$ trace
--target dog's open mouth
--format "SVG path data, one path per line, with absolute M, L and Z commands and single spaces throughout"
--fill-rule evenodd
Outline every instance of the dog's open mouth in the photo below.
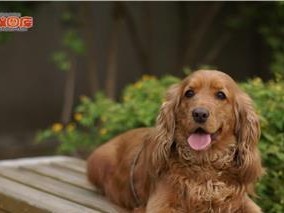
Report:
M 198 151 L 199 150 L 204 150 L 208 148 L 211 145 L 212 141 L 216 140 L 221 131 L 221 128 L 220 128 L 215 132 L 211 134 L 202 128 L 198 127 L 192 134 L 191 133 L 187 140 L 191 148 Z

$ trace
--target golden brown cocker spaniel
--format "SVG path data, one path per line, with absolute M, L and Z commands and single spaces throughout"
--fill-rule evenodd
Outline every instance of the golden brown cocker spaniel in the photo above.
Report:
M 152 128 L 144 128 L 132 130 L 118 136 L 95 150 L 88 159 L 88 179 L 93 183 L 112 201 L 130 210 L 139 212 L 162 213 L 174 212 L 195 213 L 219 212 L 224 213 L 252 213 L 261 212 L 260 208 L 250 199 L 249 195 L 253 195 L 254 184 L 263 173 L 260 156 L 257 147 L 260 132 L 258 119 L 249 96 L 240 90 L 234 80 L 226 74 L 218 71 L 204 70 L 198 70 L 178 84 L 173 86 L 168 90 L 165 103 L 161 107 L 156 126 Z

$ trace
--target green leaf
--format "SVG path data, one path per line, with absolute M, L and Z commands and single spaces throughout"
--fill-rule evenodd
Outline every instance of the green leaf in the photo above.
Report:
M 83 54 L 85 51 L 85 46 L 83 41 L 75 31 L 71 30 L 65 34 L 63 41 L 63 44 L 67 47 L 71 49 L 74 53 L 79 54 Z
M 70 70 L 71 66 L 71 62 L 66 53 L 62 51 L 58 51 L 54 53 L 53 53 L 52 57 L 52 61 L 56 64 L 57 68 L 62 71 L 66 71 Z

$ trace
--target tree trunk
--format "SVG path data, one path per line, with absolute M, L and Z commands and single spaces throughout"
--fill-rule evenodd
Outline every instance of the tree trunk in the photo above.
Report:
M 64 94 L 63 106 L 61 118 L 61 122 L 66 125 L 68 123 L 69 123 L 71 118 L 73 105 L 74 99 L 75 86 L 76 72 L 76 56 L 73 54 L 72 53 L 71 60 L 71 65 L 70 70 L 67 71 L 66 76 Z
M 108 49 L 107 62 L 106 78 L 105 85 L 105 90 L 108 97 L 114 100 L 115 99 L 116 91 L 117 73 L 118 65 L 117 61 L 118 43 L 118 39 L 120 27 L 122 20 L 122 18 L 118 7 L 115 6 L 113 10 L 113 25 Z

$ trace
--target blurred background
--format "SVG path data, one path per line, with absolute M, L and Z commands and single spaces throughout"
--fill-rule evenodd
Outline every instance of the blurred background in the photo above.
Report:
M 1 68 L 0 87 L 1 101 L 0 110 L 1 114 L 0 125 L 0 159 L 47 154 L 53 153 L 57 144 L 53 142 L 42 144 L 34 144 L 34 134 L 39 130 L 47 127 L 55 122 L 68 123 L 71 115 L 71 111 L 78 102 L 81 95 L 91 96 L 98 91 L 104 91 L 107 97 L 117 100 L 123 88 L 128 84 L 137 81 L 143 74 L 161 76 L 168 74 L 183 78 L 184 72 L 204 67 L 215 68 L 226 72 L 238 81 L 257 76 L 267 80 L 272 76 L 272 67 L 277 62 L 277 55 L 281 48 L 278 40 L 283 38 L 283 4 L 278 2 L 95 2 L 3 2 L 0 5 L 0 12 L 17 12 L 34 17 L 34 27 L 27 32 L 0 32 L 0 54 Z
M 284 213 L 284 116 L 284 2 L 273 2 L 0 2 L 0 12 L 17 12 L 24 16 L 33 16 L 35 25 L 26 32 L 0 32 L 0 97 L 0 159 L 4 159 L 45 155 L 66 154 L 85 158 L 94 147 L 131 128 L 154 125 L 164 93 L 171 84 L 175 83 L 192 71 L 201 68 L 211 68 L 221 70 L 231 75 L 254 100 L 261 122 L 262 131 L 259 146 L 267 173 L 257 188 L 259 197 L 257 201 L 266 213 Z

